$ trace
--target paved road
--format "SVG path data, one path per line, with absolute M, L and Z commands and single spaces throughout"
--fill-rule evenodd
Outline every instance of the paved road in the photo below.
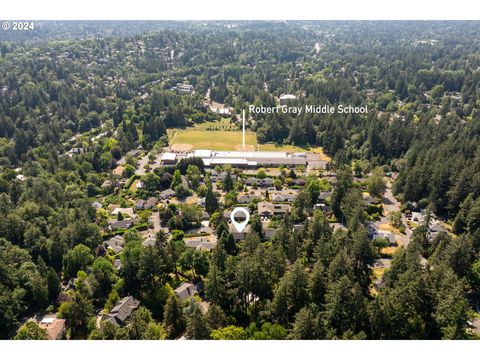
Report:
M 162 227 L 161 224 L 159 212 L 157 211 L 158 212 L 153 212 L 151 216 L 151 220 L 153 224 L 153 230 L 155 234 L 161 230 L 166 231 L 164 232 L 168 233 L 168 228 Z
M 396 211 L 400 211 L 401 203 L 393 196 L 391 188 L 391 183 L 392 182 L 388 181 L 386 191 L 383 197 L 383 204 L 386 216 L 382 216 L 380 220 L 374 223 L 378 226 L 382 224 L 389 224 L 388 215 L 392 212 Z M 395 235 L 396 239 L 405 247 L 410 243 L 412 231 L 406 226 L 406 218 L 402 212 L 402 221 L 406 228 L 406 234 L 399 235 Z
M 136 175 L 140 175 L 142 176 L 146 174 L 145 168 L 144 168 L 147 163 L 149 162 L 148 155 L 147 153 L 145 156 L 144 156 L 139 160 L 137 168 L 135 172 Z

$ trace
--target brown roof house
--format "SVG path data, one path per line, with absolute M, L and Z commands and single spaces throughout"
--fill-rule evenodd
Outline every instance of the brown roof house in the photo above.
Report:
M 119 165 L 112 171 L 112 175 L 117 178 L 123 178 L 124 173 L 125 169 L 123 166 Z
M 290 205 L 286 204 L 274 204 L 270 202 L 259 202 L 258 205 L 258 214 L 263 217 L 269 217 L 275 215 L 283 215 L 290 212 Z
M 46 330 L 48 340 L 61 340 L 65 333 L 65 319 L 58 319 L 55 313 L 50 315 L 47 315 L 42 319 L 38 325 L 42 329 Z

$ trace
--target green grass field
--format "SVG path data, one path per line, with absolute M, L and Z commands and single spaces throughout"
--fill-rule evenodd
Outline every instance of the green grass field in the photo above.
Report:
M 205 123 L 194 128 L 180 129 L 171 129 L 167 130 L 170 141 L 170 147 L 175 150 L 185 150 L 208 149 L 213 150 L 238 151 L 242 150 L 242 135 L 241 131 L 209 130 L 205 130 L 201 129 L 211 126 L 221 126 L 222 122 L 213 122 L 211 123 Z M 253 132 L 247 132 L 246 137 L 246 150 L 251 151 L 275 151 L 298 152 L 313 152 L 322 154 L 323 160 L 330 161 L 329 157 L 324 155 L 321 147 L 315 147 L 305 148 L 292 145 L 279 145 L 271 143 L 261 144 L 257 144 L 256 134 Z M 226 125 L 226 121 L 223 123 Z
M 221 150 L 242 150 L 242 133 L 233 131 L 217 131 L 195 130 L 185 130 L 174 130 L 169 135 L 171 148 L 178 150 L 202 149 Z M 246 146 L 247 150 L 256 150 L 257 143 L 256 138 L 256 134 L 252 132 L 248 132 L 246 135 Z

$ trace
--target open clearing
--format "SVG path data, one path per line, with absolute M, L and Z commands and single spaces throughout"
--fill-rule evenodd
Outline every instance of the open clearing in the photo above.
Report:
M 220 150 L 229 151 L 242 151 L 242 131 L 218 130 L 206 130 L 211 128 L 222 129 L 228 129 L 229 124 L 228 119 L 222 119 L 222 121 L 199 124 L 192 128 L 180 129 L 168 129 L 167 132 L 169 139 L 171 149 L 175 151 L 186 151 L 200 149 Z M 280 145 L 272 143 L 258 144 L 255 132 L 246 132 L 246 151 L 274 151 L 297 152 L 310 152 L 320 154 L 323 161 L 331 161 L 330 157 L 324 154 L 322 147 L 301 147 L 293 145 Z
M 196 130 L 174 130 L 170 138 L 170 147 L 174 150 L 180 146 L 183 149 L 187 150 L 204 149 L 233 151 L 242 149 L 242 133 L 238 131 L 218 131 Z M 256 134 L 252 132 L 246 132 L 246 144 L 247 150 L 251 150 L 256 149 L 257 142 L 256 139 Z

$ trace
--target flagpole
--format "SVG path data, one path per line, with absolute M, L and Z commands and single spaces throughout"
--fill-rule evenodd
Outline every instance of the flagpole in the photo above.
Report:
M 245 111 L 243 108 L 243 139 L 242 137 L 243 141 L 243 151 L 245 151 Z

